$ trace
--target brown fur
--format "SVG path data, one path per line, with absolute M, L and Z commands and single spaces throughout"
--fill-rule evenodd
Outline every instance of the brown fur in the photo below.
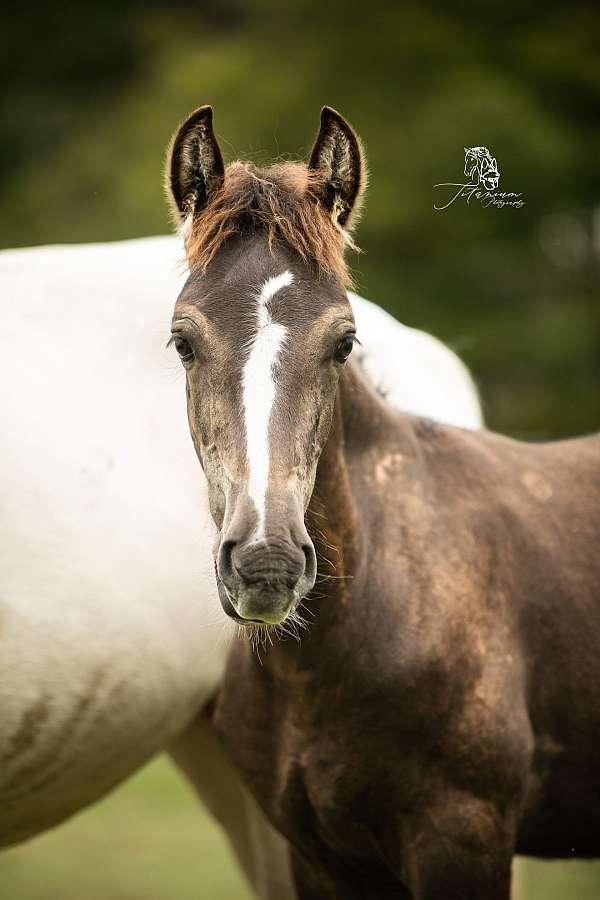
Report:
M 314 263 L 319 271 L 327 275 L 334 275 L 347 287 L 352 287 L 352 280 L 344 255 L 346 245 L 354 246 L 345 232 L 333 220 L 318 198 L 323 185 L 320 172 L 310 171 L 304 164 L 287 162 L 262 169 L 250 163 L 237 161 L 227 167 L 223 185 L 211 195 L 208 204 L 193 221 L 186 243 L 190 267 L 200 266 L 204 272 L 228 239 L 237 234 L 264 231 L 270 249 L 276 240 L 282 241 L 299 254 L 302 259 Z

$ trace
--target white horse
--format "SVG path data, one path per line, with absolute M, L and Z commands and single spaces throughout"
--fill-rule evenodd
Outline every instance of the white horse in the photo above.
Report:
M 230 635 L 216 595 L 212 558 L 213 526 L 187 426 L 181 367 L 166 346 L 173 302 L 185 277 L 179 239 L 162 237 L 109 244 L 49 247 L 0 253 L 1 338 L 3 377 L 0 411 L 0 847 L 24 840 L 54 825 L 101 797 L 160 750 L 168 749 L 226 831 L 244 871 L 259 897 L 280 900 L 293 897 L 284 840 L 270 828 L 214 739 L 209 712 L 224 669 Z M 478 397 L 467 370 L 452 352 L 430 336 L 403 326 L 369 302 L 352 295 L 364 367 L 392 404 L 463 427 L 481 426 Z

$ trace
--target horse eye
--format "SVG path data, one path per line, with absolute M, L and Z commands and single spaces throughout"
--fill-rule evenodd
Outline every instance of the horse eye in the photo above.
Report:
M 173 337 L 173 342 L 180 357 L 183 362 L 189 362 L 193 360 L 194 354 L 189 342 L 183 337 L 177 335 Z
M 351 353 L 355 340 L 355 335 L 346 335 L 337 345 L 334 355 L 335 360 L 340 363 L 345 362 Z

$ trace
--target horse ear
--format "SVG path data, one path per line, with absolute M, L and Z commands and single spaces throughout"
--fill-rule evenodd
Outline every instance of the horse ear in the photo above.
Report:
M 352 216 L 356 214 L 366 182 L 366 171 L 363 152 L 358 138 L 351 126 L 340 114 L 328 106 L 324 106 L 321 112 L 321 123 L 320 130 L 310 157 L 308 168 L 321 173 L 323 180 L 318 192 L 319 199 L 330 212 L 335 223 L 347 228 L 351 226 Z
M 166 170 L 166 182 L 167 192 L 178 221 L 184 222 L 190 215 L 194 216 L 201 212 L 212 193 L 222 185 L 224 176 L 224 165 L 222 155 L 213 130 L 213 114 L 212 107 L 207 105 L 196 110 L 186 119 L 173 136 L 168 152 Z

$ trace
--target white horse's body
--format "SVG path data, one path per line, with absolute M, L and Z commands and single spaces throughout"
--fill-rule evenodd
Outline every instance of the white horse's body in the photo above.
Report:
M 174 353 L 165 349 L 173 303 L 186 275 L 177 238 L 156 238 L 110 244 L 6 251 L 0 255 L 1 340 L 0 449 L 0 846 L 23 840 L 55 824 L 100 797 L 159 750 L 168 747 L 227 830 L 245 870 L 261 896 L 287 897 L 284 845 L 268 828 L 214 741 L 208 720 L 196 715 L 216 692 L 226 660 L 230 627 L 218 604 L 212 565 L 213 531 L 202 478 L 189 436 L 185 407 L 184 375 Z M 426 335 L 403 327 L 374 305 L 353 297 L 364 366 L 395 405 L 469 428 L 481 425 L 479 402 L 467 371 L 448 348 Z M 269 873 L 260 849 L 269 846 Z

